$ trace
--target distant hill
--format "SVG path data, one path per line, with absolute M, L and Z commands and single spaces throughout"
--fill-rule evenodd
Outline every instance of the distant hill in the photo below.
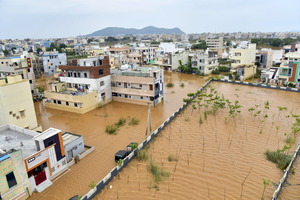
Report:
M 88 34 L 82 37 L 102 36 L 111 36 L 122 35 L 131 34 L 135 35 L 142 34 L 174 34 L 172 33 L 179 34 L 183 34 L 185 33 L 178 28 L 169 29 L 163 28 L 158 28 L 153 26 L 149 26 L 141 29 L 136 29 L 132 28 L 128 29 L 126 28 L 112 27 L 108 27 L 98 31 L 96 31 L 90 34 Z

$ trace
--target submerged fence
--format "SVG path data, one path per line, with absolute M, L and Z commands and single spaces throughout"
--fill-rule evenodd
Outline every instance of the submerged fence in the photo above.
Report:
M 203 85 L 191 99 L 192 100 L 187 103 L 185 103 L 168 118 L 152 133 L 139 145 L 137 149 L 136 149 L 124 159 L 121 167 L 117 166 L 112 169 L 104 178 L 97 183 L 95 188 L 90 190 L 87 194 L 82 197 L 81 200 L 90 200 L 94 198 L 101 191 L 118 173 L 122 171 L 124 167 L 126 167 L 129 162 L 134 159 L 138 152 L 139 151 L 145 148 L 162 130 L 179 114 L 180 114 L 183 109 L 192 102 L 193 99 L 199 94 L 198 91 L 202 91 L 207 85 L 211 83 L 212 79 L 211 79 Z
M 81 200 L 92 200 L 115 176 L 125 168 L 130 161 L 134 159 L 138 152 L 146 147 L 164 128 L 179 114 L 180 114 L 183 109 L 191 103 L 193 99 L 197 97 L 199 93 L 197 92 L 201 91 L 214 80 L 220 82 L 226 82 L 236 84 L 266 88 L 281 90 L 296 92 L 300 92 L 300 89 L 282 87 L 263 84 L 250 83 L 246 82 L 238 81 L 233 81 L 221 79 L 213 79 L 211 78 L 198 90 L 193 97 L 190 97 L 191 101 L 185 103 L 167 119 L 152 133 L 139 145 L 137 149 L 136 149 L 124 159 L 122 165 L 114 167 L 104 178 L 97 183 L 95 188 L 90 190 L 87 194 L 82 197 Z M 276 200 L 277 199 L 282 188 L 286 180 L 288 175 L 290 172 L 300 150 L 300 143 L 298 147 L 295 151 L 293 158 L 291 162 L 287 168 L 282 178 L 279 183 L 278 187 L 275 191 L 272 197 L 272 200 Z

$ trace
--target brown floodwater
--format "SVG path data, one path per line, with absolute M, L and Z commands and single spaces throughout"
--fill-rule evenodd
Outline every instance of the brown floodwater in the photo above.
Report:
M 283 173 L 274 164 L 266 160 L 264 153 L 267 148 L 274 150 L 282 148 L 285 143 L 286 137 L 284 133 L 291 133 L 291 119 L 285 117 L 292 109 L 294 114 L 299 114 L 297 98 L 299 94 L 289 92 L 223 83 L 214 82 L 210 85 L 232 102 L 238 100 L 243 107 L 235 122 L 231 119 L 227 127 L 223 119 L 229 114 L 227 109 L 217 111 L 217 116 L 208 115 L 207 120 L 204 119 L 203 108 L 192 111 L 192 107 L 188 106 L 184 113 L 179 115 L 166 127 L 150 145 L 148 154 L 159 167 L 170 172 L 170 176 L 157 184 L 147 169 L 150 159 L 139 162 L 135 159 L 116 177 L 108 185 L 95 199 L 130 199 L 134 198 L 145 199 L 225 199 L 260 199 L 263 191 L 263 183 L 262 178 L 270 179 L 277 184 Z M 116 102 L 112 102 L 83 115 L 46 108 L 39 101 L 35 106 L 38 122 L 45 129 L 52 127 L 83 135 L 85 144 L 95 147 L 95 151 L 75 165 L 61 178 L 54 181 L 53 185 L 40 194 L 34 194 L 30 199 L 67 199 L 77 194 L 83 195 L 91 189 L 87 186 L 93 181 L 97 183 L 115 166 L 114 155 L 119 149 L 123 149 L 131 142 L 135 141 L 142 142 L 145 137 L 147 118 L 147 107 L 138 105 Z M 165 88 L 165 102 L 151 108 L 152 124 L 152 130 L 154 130 L 182 105 L 182 98 L 186 98 L 187 93 L 194 92 L 202 86 L 206 78 L 184 74 L 166 72 L 165 77 L 165 83 L 174 82 L 174 88 Z M 139 125 L 133 126 L 126 125 L 120 128 L 117 135 L 109 135 L 105 133 L 105 125 L 115 123 L 121 117 L 130 118 L 134 117 L 140 120 Z M 247 109 L 258 104 L 258 109 L 265 111 L 263 107 L 266 100 L 270 101 L 270 108 L 267 112 L 268 116 L 261 125 L 258 116 L 254 121 Z M 299 185 L 283 189 L 282 199 L 297 199 Z M 265 199 L 270 199 L 275 189 L 271 184 L 265 190 Z M 176 151 L 179 157 L 175 173 L 174 168 L 177 162 L 168 162 L 168 155 L 176 155 Z M 279 112 L 277 106 L 286 106 L 289 110 L 278 115 Z M 299 177 L 296 166 L 296 174 L 291 176 L 295 185 Z M 49 87 L 50 78 L 45 78 L 37 84 L 47 82 L 45 87 Z M 201 113 L 204 124 L 200 125 L 198 120 Z M 248 174 L 249 175 L 244 184 L 241 198 L 242 183 Z M 280 126 L 277 135 L 275 126 Z M 184 88 L 180 87 L 180 83 L 184 83 Z M 160 188 L 157 192 L 154 186 Z M 294 151 L 295 145 L 290 151 Z

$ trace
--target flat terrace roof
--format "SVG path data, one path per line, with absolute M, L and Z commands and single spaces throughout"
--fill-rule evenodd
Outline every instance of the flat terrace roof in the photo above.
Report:
M 7 152 L 8 152 L 12 149 L 16 149 L 17 150 L 21 149 L 23 153 L 23 157 L 25 158 L 37 152 L 35 144 L 35 141 L 33 140 L 33 136 L 22 133 L 14 130 L 8 129 L 0 131 L 0 149 L 4 150 Z

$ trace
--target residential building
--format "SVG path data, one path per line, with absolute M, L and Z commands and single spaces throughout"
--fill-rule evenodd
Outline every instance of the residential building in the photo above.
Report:
M 13 76 L 8 76 L 4 79 L 0 80 L 0 126 L 8 123 L 25 128 L 36 131 L 41 131 L 42 127 L 37 123 L 36 115 L 33 103 L 31 92 L 30 85 L 28 80 L 22 80 L 21 75 L 17 75 Z
M 83 138 L 83 136 L 68 132 L 65 132 L 62 136 L 64 148 L 66 155 L 67 162 L 71 161 L 74 158 L 85 151 L 84 143 Z
M 142 54 L 139 52 L 133 52 L 135 51 L 131 52 L 128 54 L 128 63 L 136 63 L 137 66 L 142 66 Z
M 0 149 L 1 149 L 7 152 L 11 151 L 11 149 L 15 149 L 20 150 L 16 158 L 16 160 L 26 165 L 19 167 L 20 164 L 16 163 L 19 169 L 26 172 L 21 174 L 24 181 L 16 179 L 18 183 L 25 182 L 29 181 L 30 188 L 32 192 L 36 191 L 41 192 L 52 184 L 51 180 L 57 177 L 62 173 L 68 168 L 62 137 L 61 130 L 50 128 L 43 132 L 39 133 L 16 126 L 9 124 L 7 124 L 0 127 L 0 136 L 1 140 Z M 22 187 L 26 192 L 26 187 Z
M 240 80 L 245 80 L 249 78 L 253 77 L 253 76 L 256 72 L 256 70 L 257 66 L 253 63 L 250 65 L 240 65 L 235 68 L 236 71 L 237 69 L 237 75 L 241 76 L 240 77 Z
M 9 149 L 6 151 L 0 148 L 0 175 L 1 179 L 0 188 L 0 199 L 8 199 L 23 200 L 27 198 L 32 194 L 24 162 L 22 151 L 21 149 Z M 5 143 L 5 138 L 1 136 L 2 129 L 0 133 L 1 142 L 0 147 L 3 147 L 3 143 Z
M 192 67 L 195 67 L 199 69 L 201 74 L 208 75 L 206 74 L 211 74 L 213 70 L 217 69 L 219 64 L 218 61 L 219 57 L 218 56 L 218 52 L 208 50 L 202 51 L 204 50 L 197 50 L 191 58 L 191 61 Z
M 300 71 L 299 67 L 300 59 L 300 52 L 289 52 L 285 54 L 286 55 L 282 58 L 282 62 L 280 66 L 279 79 L 281 81 L 286 84 L 292 82 L 290 83 L 295 83 L 299 88 L 300 84 Z
M 279 73 L 280 69 L 279 67 L 272 67 L 264 69 L 263 69 L 261 73 L 261 82 L 268 83 L 277 83 L 279 77 Z
M 146 46 L 142 47 L 135 47 L 134 52 L 137 52 L 142 55 L 142 64 L 148 64 L 150 61 L 155 59 L 155 53 L 156 47 Z
M 223 49 L 223 37 L 213 37 L 211 38 L 209 37 L 205 39 L 206 43 L 206 44 L 208 48 L 212 51 L 213 51 L 217 52 L 219 57 L 222 57 Z
M 272 67 L 273 61 L 273 52 L 270 48 L 270 50 L 267 51 L 269 52 L 262 52 L 256 53 L 256 56 L 255 61 L 260 63 L 260 68 L 268 68 Z
M 46 48 L 50 48 L 52 42 L 53 44 L 53 41 L 52 41 L 42 41 L 41 40 L 40 45 Z
M 44 52 L 43 58 L 44 74 L 45 75 L 54 75 L 54 73 L 58 73 L 58 71 L 57 70 L 59 65 L 66 65 L 67 58 L 66 57 L 66 53 L 58 53 L 57 51 L 55 52 Z
M 126 57 L 129 53 L 129 47 L 125 45 L 125 46 L 120 47 L 110 46 L 111 47 L 107 48 L 107 50 L 110 54 L 114 54 L 123 53 Z
M 187 52 L 183 51 L 185 52 L 171 53 L 166 53 L 163 57 L 159 58 L 157 58 L 154 60 L 155 62 L 153 65 L 161 67 L 163 67 L 164 70 L 177 70 L 180 65 L 180 62 L 183 66 L 184 65 L 188 64 L 189 59 L 189 55 L 188 52 Z
M 35 93 L 36 86 L 35 82 L 35 78 L 34 67 L 36 67 L 36 60 L 32 53 L 30 54 L 27 52 L 23 52 L 23 54 L 19 56 L 3 58 L 0 59 L 0 77 L 4 78 L 10 75 L 21 75 L 23 80 L 29 80 L 31 91 L 33 93 Z
M 144 67 L 138 67 L 133 70 L 130 69 L 122 71 L 120 70 L 112 70 L 111 79 L 111 86 L 113 101 L 117 101 L 121 102 L 137 104 L 142 105 L 147 105 L 148 102 L 150 102 L 152 106 L 155 106 L 164 100 L 164 71 L 158 68 Z
M 45 96 L 48 100 L 45 107 L 83 114 L 92 110 L 99 106 L 106 104 L 112 100 L 111 91 L 111 82 L 109 62 L 109 56 L 100 56 L 83 59 L 73 60 L 69 60 L 66 65 L 59 66 L 63 73 L 63 76 L 60 77 L 60 82 L 52 84 L 52 88 L 51 91 L 45 91 Z
M 248 46 L 244 48 L 240 48 L 232 49 L 232 54 L 233 54 L 231 59 L 232 61 L 231 67 L 234 68 L 241 65 L 251 65 L 255 62 L 256 48 L 256 44 L 248 44 Z

